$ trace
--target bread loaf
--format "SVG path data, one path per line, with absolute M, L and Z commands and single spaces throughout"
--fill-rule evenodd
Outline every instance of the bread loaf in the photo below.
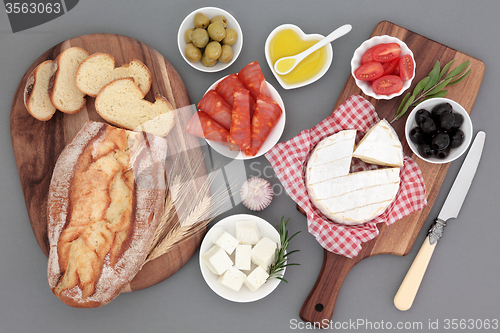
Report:
M 77 47 L 71 47 L 64 51 L 54 60 L 57 66 L 56 72 L 54 74 L 51 79 L 51 83 L 49 87 L 49 93 L 52 104 L 59 110 L 66 113 L 73 114 L 81 110 L 85 104 L 85 94 L 80 91 L 76 85 L 75 79 L 77 70 L 80 63 L 88 57 L 89 53 L 84 49 Z
M 96 307 L 104 305 L 116 297 L 138 272 L 147 257 L 154 233 L 163 209 L 166 188 L 165 175 L 166 140 L 150 134 L 126 131 L 103 123 L 87 122 L 75 137 L 63 150 L 56 163 L 50 185 L 48 200 L 48 237 L 50 249 L 48 267 L 48 280 L 50 288 L 64 303 L 74 307 Z
M 116 68 L 115 58 L 112 55 L 103 53 L 95 53 L 83 61 L 79 66 L 76 75 L 76 84 L 80 91 L 89 96 L 96 97 L 101 89 L 107 84 L 119 78 L 132 77 L 139 88 L 142 92 L 143 97 L 147 94 L 151 85 L 151 74 L 147 66 L 138 60 L 133 59 L 129 63 Z
M 28 77 L 24 92 L 24 103 L 29 113 L 38 120 L 45 121 L 51 119 L 56 110 L 50 99 L 49 92 L 49 83 L 52 76 L 56 70 L 56 64 L 51 60 L 47 60 L 38 65 Z
M 121 78 L 113 81 L 102 88 L 97 97 L 95 103 L 96 110 L 102 118 L 114 125 L 131 130 L 138 130 L 145 131 L 160 136 L 166 136 L 173 127 L 175 123 L 175 115 L 172 107 L 168 101 L 160 95 L 156 95 L 156 102 L 152 103 L 144 99 L 141 91 L 134 82 L 133 78 Z

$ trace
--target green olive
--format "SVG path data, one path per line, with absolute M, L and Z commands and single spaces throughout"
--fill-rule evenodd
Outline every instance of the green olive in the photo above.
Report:
M 207 57 L 205 52 L 203 55 L 201 59 L 202 64 L 207 67 L 213 67 L 217 62 L 217 60 L 213 60 L 213 59 Z
M 226 17 L 222 15 L 220 15 L 213 17 L 210 21 L 210 23 L 218 22 L 222 24 L 225 29 L 227 26 L 227 21 Z
M 192 37 L 193 31 L 196 29 L 192 28 L 187 30 L 186 29 L 184 36 L 186 43 L 191 43 L 192 41 Z
M 226 31 L 226 35 L 224 39 L 222 41 L 223 44 L 231 45 L 231 46 L 236 42 L 238 35 L 237 37 L 237 33 L 234 29 L 230 28 L 227 28 Z
M 201 28 L 206 29 L 210 22 L 208 16 L 202 13 L 198 13 L 194 16 L 193 20 L 193 24 L 195 28 Z
M 225 63 L 229 63 L 232 60 L 233 56 L 233 51 L 231 46 L 226 44 L 223 44 L 221 48 L 221 54 L 218 60 L 221 62 Z
M 186 45 L 185 52 L 184 52 L 187 59 L 191 62 L 196 62 L 200 60 L 202 56 L 201 50 L 194 45 L 193 43 L 190 43 Z
M 226 37 L 226 31 L 221 23 L 217 22 L 214 22 L 209 25 L 207 29 L 209 35 L 212 40 L 219 42 Z
M 197 28 L 193 31 L 192 36 L 192 41 L 195 46 L 199 48 L 203 48 L 208 44 L 209 38 L 208 34 L 206 30 L 201 28 Z
M 215 41 L 211 41 L 211 42 L 207 44 L 204 54 L 206 55 L 206 57 L 211 59 L 216 60 L 220 57 L 222 50 L 221 45 L 219 42 Z

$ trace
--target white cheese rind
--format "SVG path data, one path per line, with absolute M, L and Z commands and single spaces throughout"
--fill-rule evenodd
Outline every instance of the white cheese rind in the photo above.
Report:
M 231 259 L 223 249 L 217 245 L 214 245 L 206 252 L 202 256 L 202 260 L 205 264 L 214 274 L 219 275 L 223 274 L 227 269 L 233 265 L 233 263 Z
M 226 231 L 224 231 L 215 241 L 214 243 L 222 248 L 227 254 L 231 255 L 239 244 L 239 241 Z
M 239 291 L 244 282 L 246 278 L 246 275 L 242 272 L 233 266 L 231 266 L 218 278 L 218 282 L 222 285 L 223 285 L 235 291 Z
M 353 149 L 355 137 L 355 130 L 348 130 L 339 132 L 321 141 L 314 150 L 307 164 L 306 175 L 306 185 L 311 202 L 328 218 L 336 222 L 349 225 L 358 225 L 371 220 L 383 213 L 396 197 L 399 190 L 400 180 L 400 168 L 397 167 L 358 172 L 350 174 L 349 171 L 351 160 L 354 155 Z M 365 148 L 374 140 L 378 143 L 376 156 L 381 156 L 382 164 L 397 163 L 394 161 L 402 161 L 402 150 L 399 140 L 388 123 L 384 119 L 369 130 L 361 142 L 365 142 Z M 385 154 L 379 152 L 386 149 L 392 151 L 394 147 L 398 147 L 397 153 Z M 395 139 L 391 136 L 395 134 Z M 360 143 L 359 147 L 363 148 Z
M 236 239 L 242 244 L 246 244 L 255 245 L 259 241 L 261 237 L 260 232 L 257 225 L 255 221 L 251 220 L 241 220 L 235 222 L 235 227 Z
M 397 134 L 389 123 L 384 119 L 373 126 L 366 134 L 356 147 L 352 156 L 362 160 L 368 163 L 387 166 L 403 166 L 403 153 L 402 146 Z
M 269 275 L 265 269 L 260 266 L 257 266 L 246 278 L 244 282 L 245 286 L 252 291 L 256 291 L 258 289 L 266 282 Z
M 351 160 L 355 142 L 356 130 L 344 130 L 324 139 L 315 148 L 308 161 L 306 173 L 307 173 L 307 182 L 312 184 L 326 180 L 330 178 L 347 174 L 350 168 Z
M 256 265 L 261 266 L 266 270 L 267 270 L 270 264 L 274 261 L 276 248 L 277 248 L 277 243 L 266 237 L 264 237 L 251 249 L 251 259 Z
M 251 252 L 252 246 L 248 244 L 240 244 L 236 247 L 235 254 L 235 262 L 234 266 L 239 269 L 242 270 L 250 270 L 251 268 Z
M 341 177 L 334 178 L 319 184 L 313 185 L 310 189 L 310 198 L 314 205 L 325 215 L 335 221 L 350 225 L 360 224 L 369 221 L 383 213 L 397 195 L 399 188 L 400 178 L 399 176 L 400 168 L 388 168 L 354 173 Z

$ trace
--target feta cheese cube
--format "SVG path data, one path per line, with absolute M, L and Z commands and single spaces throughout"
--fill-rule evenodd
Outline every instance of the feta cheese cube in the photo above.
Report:
M 210 233 L 213 235 L 212 242 L 214 245 L 217 240 L 225 231 L 225 229 L 221 227 L 212 227 L 214 228 L 210 229 Z
M 218 245 L 219 246 L 227 252 L 227 254 L 231 255 L 239 243 L 239 241 L 230 234 L 225 231 L 215 240 L 214 244 Z
M 232 261 L 226 252 L 218 245 L 214 245 L 206 252 L 202 256 L 202 260 L 205 264 L 214 274 L 219 275 L 223 274 L 227 269 L 233 265 Z
M 275 257 L 275 251 L 277 247 L 277 243 L 266 237 L 263 237 L 253 248 L 251 251 L 251 259 L 256 265 L 261 266 L 266 270 L 267 270 L 270 264 L 274 261 Z
M 266 282 L 269 275 L 265 269 L 260 266 L 258 266 L 247 276 L 244 282 L 244 283 L 251 291 L 255 291 L 259 288 Z
M 260 239 L 260 232 L 255 221 L 249 220 L 240 220 L 235 223 L 236 239 L 242 244 L 246 244 L 255 245 Z
M 239 291 L 244 282 L 246 278 L 246 275 L 242 272 L 233 266 L 231 266 L 218 278 L 218 282 L 223 285 L 235 291 Z
M 252 246 L 247 244 L 240 244 L 236 247 L 235 256 L 235 267 L 241 270 L 250 270 L 251 268 L 251 250 Z

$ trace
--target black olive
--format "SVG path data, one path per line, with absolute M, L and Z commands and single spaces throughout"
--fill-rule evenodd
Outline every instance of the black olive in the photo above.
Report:
M 452 113 L 444 113 L 440 115 L 439 126 L 440 130 L 447 131 L 451 129 L 455 123 L 455 115 Z
M 462 114 L 457 113 L 453 113 L 454 117 L 455 117 L 455 121 L 453 126 L 452 127 L 453 129 L 457 129 L 461 127 L 464 121 L 464 118 Z
M 456 130 L 450 137 L 450 145 L 448 145 L 452 148 L 456 148 L 460 146 L 463 142 L 465 138 L 464 132 L 460 130 Z
M 439 132 L 432 140 L 431 146 L 436 150 L 440 150 L 444 149 L 448 147 L 450 143 L 450 138 L 448 134 L 444 132 Z
M 437 127 L 433 119 L 428 117 L 424 117 L 426 118 L 423 118 L 421 123 L 420 126 L 423 132 L 427 134 L 433 134 L 437 132 Z
M 431 113 L 428 111 L 424 109 L 418 109 L 415 115 L 415 120 L 418 126 L 419 125 L 420 127 L 421 121 L 424 117 L 431 117 Z
M 436 157 L 440 159 L 444 159 L 445 158 L 449 155 L 450 149 L 450 147 L 448 147 L 442 150 L 438 150 L 436 153 Z
M 426 143 L 420 143 L 418 147 L 418 151 L 422 157 L 427 158 L 434 156 L 435 152 L 435 151 L 431 146 L 430 144 Z
M 433 107 L 432 111 L 431 109 L 431 114 L 433 118 L 437 121 L 443 113 L 451 113 L 453 110 L 451 104 L 447 103 L 442 103 Z
M 414 127 L 410 132 L 410 137 L 411 141 L 417 144 L 421 143 L 425 141 L 425 135 L 423 131 L 422 131 L 420 127 Z

